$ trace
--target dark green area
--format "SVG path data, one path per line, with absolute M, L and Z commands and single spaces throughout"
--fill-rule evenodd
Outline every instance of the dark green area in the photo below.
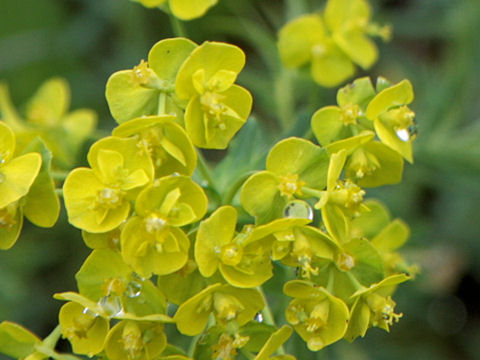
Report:
M 316 354 L 309 353 L 296 334 L 287 347 L 299 359 L 461 359 L 477 359 L 480 352 L 480 311 L 477 294 L 480 289 L 480 78 L 480 2 L 475 0 L 375 0 L 375 19 L 393 24 L 394 36 L 390 43 L 380 45 L 380 61 L 367 74 L 373 77 L 381 75 L 395 83 L 405 78 L 412 82 L 416 95 L 412 108 L 416 111 L 419 133 L 414 148 L 415 165 L 406 165 L 403 183 L 367 192 L 367 196 L 378 197 L 389 206 L 393 217 L 401 217 L 411 226 L 412 236 L 404 251 L 407 257 L 421 264 L 422 271 L 417 280 L 400 287 L 396 295 L 397 309 L 405 315 L 389 334 L 377 329 L 370 329 L 365 339 L 350 344 L 343 341 Z M 104 95 L 106 81 L 113 72 L 137 65 L 156 41 L 173 35 L 168 15 L 156 10 L 149 10 L 127 0 L 0 0 L 0 80 L 8 82 L 15 105 L 22 105 L 43 81 L 52 76 L 64 76 L 72 86 L 72 108 L 89 107 L 99 112 L 101 129 L 111 129 L 115 124 L 109 114 Z M 206 17 L 183 24 L 186 34 L 195 41 L 216 40 L 232 42 L 247 52 L 247 65 L 239 80 L 254 96 L 254 116 L 266 131 L 267 143 L 290 134 L 301 135 L 307 130 L 312 113 L 322 106 L 334 104 L 336 90 L 325 90 L 310 82 L 305 75 L 281 70 L 275 44 L 276 31 L 289 19 L 320 7 L 325 2 L 318 0 L 222 0 Z M 27 223 L 18 242 L 11 250 L 0 253 L 0 319 L 18 322 L 44 338 L 55 326 L 60 303 L 51 297 L 56 292 L 75 290 L 74 275 L 89 252 L 81 240 L 80 231 L 69 226 L 63 212 L 59 222 L 53 229 L 38 229 Z M 285 296 L 273 292 L 271 301 L 278 320 L 282 320 Z M 216 151 L 207 154 L 210 160 L 220 158 L 224 153 Z M 227 164 L 217 172 L 226 172 L 232 166 Z M 255 158 L 250 165 L 258 166 Z

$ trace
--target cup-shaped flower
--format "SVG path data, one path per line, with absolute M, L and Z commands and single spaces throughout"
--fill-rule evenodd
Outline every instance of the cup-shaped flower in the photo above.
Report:
M 387 208 L 382 204 L 376 201 L 370 201 L 365 204 L 369 207 L 370 211 L 362 214 L 357 218 L 352 221 L 352 232 L 355 236 L 367 238 L 379 253 L 383 260 L 386 276 L 401 272 L 406 272 L 413 277 L 418 270 L 415 265 L 408 265 L 404 259 L 397 251 L 401 247 L 405 244 L 410 235 L 410 230 L 407 224 L 400 219 L 394 219 L 392 220 Z
M 190 257 L 182 268 L 173 273 L 157 277 L 157 285 L 170 303 L 179 305 L 202 290 L 214 281 L 222 281 L 220 274 L 216 279 L 207 278 L 201 275 L 198 269 L 196 262 Z
M 116 324 L 108 333 L 105 344 L 105 352 L 109 359 L 114 360 L 148 360 L 156 358 L 163 352 L 167 344 L 166 336 L 164 330 L 164 326 L 161 324 L 143 321 L 135 321 L 125 320 Z
M 361 145 L 350 153 L 345 165 L 345 172 L 346 178 L 350 179 L 361 187 L 369 188 L 376 187 L 388 184 L 395 184 L 401 182 L 403 171 L 403 160 L 400 154 L 383 143 L 373 140 Z M 341 147 L 335 147 L 338 149 Z
M 216 4 L 219 0 L 132 0 L 138 2 L 145 6 L 150 8 L 155 7 L 165 7 L 168 1 L 169 9 L 173 15 L 178 18 L 182 20 L 191 20 L 202 16 L 206 13 L 208 9 Z
M 130 202 L 136 195 L 141 187 L 145 186 L 152 180 L 154 171 L 152 162 L 148 154 L 138 151 L 136 139 L 125 139 L 114 137 L 108 137 L 98 141 L 92 145 L 88 154 L 88 160 L 91 168 L 78 168 L 73 170 L 66 179 L 63 188 L 65 204 L 68 214 L 70 223 L 76 227 L 94 233 L 107 232 L 119 226 L 129 215 L 130 207 Z
M 153 115 L 174 114 L 178 122 L 183 123 L 183 110 L 186 104 L 178 99 L 175 93 L 175 79 L 179 68 L 192 51 L 198 45 L 185 38 L 172 38 L 162 40 L 154 45 L 148 55 L 148 63 L 142 60 L 139 65 L 130 70 L 124 70 L 116 72 L 109 78 L 106 88 L 106 97 L 112 115 L 117 122 L 121 123 L 145 115 Z
M 307 224 L 312 220 L 308 218 L 282 218 L 271 221 L 272 222 L 254 227 L 249 237 L 249 241 L 260 240 L 272 243 L 271 249 L 272 247 L 271 256 L 272 260 L 279 260 L 287 256 L 292 249 L 295 239 L 295 233 L 296 227 L 302 226 Z
M 304 15 L 291 21 L 280 30 L 278 45 L 281 59 L 285 66 L 294 68 L 303 66 L 311 63 L 311 73 L 314 80 L 322 86 L 333 87 L 343 82 L 355 73 L 355 63 L 364 69 L 371 67 L 378 57 L 376 46 L 366 34 L 379 35 L 385 31 L 370 23 L 370 6 L 366 0 L 328 0 L 324 14 L 314 14 Z
M 204 42 L 190 54 L 179 70 L 175 85 L 176 92 L 179 98 L 189 100 L 185 113 L 185 128 L 195 146 L 203 148 L 223 149 L 227 147 L 230 140 L 246 121 L 250 113 L 252 104 L 252 96 L 246 89 L 234 84 L 237 76 L 245 64 L 245 55 L 241 49 L 233 45 L 217 42 Z
M 333 261 L 340 250 L 338 244 L 326 234 L 314 227 L 310 226 L 299 226 L 294 228 L 292 236 L 293 235 L 294 240 L 291 245 L 291 249 L 287 256 L 283 257 L 281 261 L 286 265 L 299 268 L 301 270 L 300 275 L 304 278 L 308 279 L 313 275 L 318 275 L 319 271 L 318 262 L 324 260 Z
M 366 121 L 365 114 L 366 107 L 368 103 L 375 95 L 375 91 L 369 77 L 365 77 L 357 79 L 353 82 L 338 90 L 337 95 L 337 102 L 338 106 L 327 106 L 316 111 L 312 117 L 311 123 L 312 129 L 318 141 L 321 145 L 326 146 L 335 141 L 348 138 L 365 130 L 369 130 L 371 126 L 369 121 Z
M 370 286 L 370 287 L 358 290 L 351 298 L 355 300 L 351 312 L 351 316 L 347 332 L 345 334 L 345 340 L 352 341 L 359 336 L 364 336 L 369 327 L 374 326 L 389 331 L 389 327 L 395 322 L 398 322 L 402 315 L 401 313 L 395 313 L 394 310 L 396 303 L 392 300 L 391 295 L 394 291 L 397 285 L 410 279 L 406 274 L 396 274 L 388 277 L 377 283 Z
M 272 267 L 270 256 L 271 245 L 274 239 L 265 238 L 251 238 L 251 226 L 246 226 L 242 232 L 235 234 L 235 230 L 237 219 L 237 210 L 229 205 L 218 208 L 208 219 L 202 221 L 198 230 L 195 246 L 195 258 L 201 274 L 206 277 L 210 277 L 219 269 L 226 281 L 234 286 L 245 288 L 259 286 L 272 276 Z
M 224 326 L 228 323 L 234 321 L 241 326 L 252 320 L 256 313 L 262 309 L 265 305 L 262 295 L 256 290 L 252 289 L 241 289 L 225 284 L 217 283 L 208 287 L 183 303 L 178 309 L 174 317 L 178 330 L 185 335 L 193 336 L 199 334 L 205 329 L 210 314 L 213 313 L 217 321 Z
M 62 78 L 51 78 L 43 83 L 26 105 L 24 119 L 18 114 L 12 104 L 6 87 L 0 87 L 0 111 L 4 116 L 4 120 L 10 124 L 17 135 L 18 148 L 22 151 L 37 137 L 41 137 L 54 156 L 54 162 L 58 166 L 71 168 L 82 145 L 94 129 L 96 125 L 97 116 L 95 112 L 89 109 L 79 109 L 68 113 L 70 102 L 70 88 L 66 80 Z
M 349 310 L 345 303 L 331 294 L 326 289 L 316 286 L 313 282 L 298 280 L 293 280 L 286 283 L 284 287 L 284 293 L 289 296 L 296 298 L 291 301 L 286 310 L 286 319 L 294 327 L 297 332 L 307 344 L 308 348 L 313 351 L 317 351 L 341 339 L 344 335 L 347 328 L 349 317 Z
M 302 190 L 303 186 L 315 189 L 323 190 L 326 184 L 328 161 L 328 156 L 326 150 L 304 139 L 292 137 L 279 142 L 272 148 L 267 157 L 265 171 L 261 171 L 251 176 L 242 187 L 241 200 L 242 205 L 247 212 L 256 218 L 256 224 L 262 224 L 284 216 L 285 206 L 292 200 L 305 195 Z
M 118 252 L 107 249 L 99 249 L 92 252 L 87 258 L 80 269 L 75 275 L 80 294 L 94 301 L 106 311 L 115 316 L 121 313 L 130 313 L 139 316 L 143 316 L 153 314 L 162 314 L 166 312 L 166 304 L 165 297 L 151 281 L 142 278 L 133 272 L 131 268 L 124 262 L 121 256 Z
M 0 194 L 2 194 L 0 198 L 0 209 L 18 200 L 27 194 L 39 172 L 42 161 L 40 154 L 36 153 L 30 153 L 19 156 L 14 156 L 16 145 L 15 135 L 9 126 L 5 122 L 0 122 Z
M 109 330 L 109 320 L 85 310 L 83 306 L 74 302 L 66 302 L 59 311 L 59 321 L 62 331 L 63 337 L 69 340 L 75 353 L 88 355 L 90 357 L 102 351 L 104 346 L 105 339 Z
M 105 233 L 92 233 L 82 230 L 82 237 L 84 241 L 86 246 L 92 249 L 110 249 L 116 251 L 120 250 L 120 239 L 121 231 L 123 228 L 123 223 L 118 227 Z
M 415 114 L 407 105 L 413 101 L 414 97 L 413 89 L 411 83 L 407 80 L 403 80 L 397 84 L 380 91 L 372 100 L 369 104 L 366 110 L 366 114 L 367 118 L 373 121 L 376 132 L 381 141 L 397 152 L 409 162 L 413 162 L 412 151 L 412 142 L 416 136 L 416 131 Z
M 126 262 L 137 272 L 143 276 L 148 277 L 152 274 L 165 275 L 176 271 L 183 267 L 187 261 L 190 242 L 186 235 L 179 227 L 195 222 L 203 217 L 207 209 L 207 198 L 202 188 L 186 176 L 168 176 L 157 180 L 138 195 L 135 206 L 136 215 L 129 220 L 121 233 L 122 255 Z
M 174 122 L 175 117 L 170 115 L 162 115 L 137 118 L 122 124 L 113 130 L 112 135 L 122 137 L 134 137 L 137 141 L 138 147 L 140 148 L 151 157 L 155 168 L 155 177 L 157 178 L 171 174 L 176 173 L 184 175 L 191 175 L 196 167 L 197 157 L 194 147 L 185 131 L 181 126 Z
M 323 221 L 328 232 L 331 236 L 341 244 L 349 240 L 349 223 L 352 216 L 358 214 L 366 209 L 362 202 L 365 191 L 349 179 L 342 181 L 339 178 L 345 164 L 347 153 L 345 149 L 339 152 L 331 155 L 328 169 L 327 190 L 321 193 L 319 201 L 315 204 L 315 208 L 321 209 Z

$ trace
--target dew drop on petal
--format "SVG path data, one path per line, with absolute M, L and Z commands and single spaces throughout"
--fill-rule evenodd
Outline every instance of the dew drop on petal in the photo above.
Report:
M 312 209 L 310 205 L 306 202 L 302 200 L 293 200 L 286 205 L 283 212 L 283 216 L 287 218 L 305 218 L 313 221 L 314 214 Z
M 115 296 L 108 295 L 103 297 L 98 301 L 98 304 L 109 316 L 114 317 L 120 315 L 124 313 L 123 308 L 123 306 L 119 297 Z
M 399 139 L 405 142 L 409 141 L 410 139 L 410 134 L 408 130 L 409 129 L 398 129 L 397 131 L 396 129 L 396 134 Z
M 264 320 L 263 314 L 260 312 L 258 312 L 255 316 L 254 320 L 260 323 L 262 323 Z
M 130 298 L 136 298 L 140 296 L 141 294 L 142 286 L 140 283 L 133 281 L 132 281 L 128 284 L 127 289 L 127 296 Z

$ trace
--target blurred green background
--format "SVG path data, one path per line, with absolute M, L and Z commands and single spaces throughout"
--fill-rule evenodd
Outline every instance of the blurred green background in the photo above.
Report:
M 422 271 L 417 280 L 400 287 L 396 295 L 397 309 L 405 315 L 389 334 L 372 328 L 365 338 L 350 344 L 343 341 L 314 355 L 301 348 L 296 350 L 298 359 L 477 359 L 480 352 L 480 307 L 478 299 L 480 282 L 480 0 L 372 0 L 376 21 L 393 24 L 394 36 L 390 43 L 380 45 L 380 61 L 367 74 L 373 77 L 382 75 L 394 82 L 409 78 L 417 95 L 412 107 L 417 113 L 419 136 L 415 143 L 415 164 L 406 166 L 403 184 L 369 191 L 366 196 L 378 197 L 389 206 L 393 216 L 402 218 L 411 225 L 412 237 L 405 251 L 406 257 L 420 264 Z M 170 18 L 162 12 L 148 9 L 126 0 L 0 0 L 0 80 L 9 84 L 14 103 L 20 107 L 44 80 L 52 76 L 64 76 L 72 86 L 72 109 L 86 107 L 95 109 L 99 115 L 99 127 L 108 130 L 114 126 L 104 96 L 105 83 L 111 73 L 137 65 L 156 41 L 173 35 Z M 186 34 L 196 42 L 207 40 L 229 41 L 242 47 L 247 52 L 247 65 L 239 80 L 254 94 L 254 115 L 266 128 L 272 139 L 290 134 L 303 133 L 313 112 L 322 106 L 334 103 L 335 90 L 322 89 L 295 73 L 281 71 L 275 47 L 276 31 L 288 20 L 302 13 L 317 9 L 325 2 L 318 0 L 222 0 L 205 17 L 185 24 Z M 9 320 L 22 324 L 41 336 L 46 336 L 57 324 L 56 316 L 61 304 L 51 298 L 53 293 L 75 289 L 74 275 L 89 252 L 83 243 L 79 231 L 70 227 L 64 213 L 54 229 L 38 229 L 27 223 L 19 241 L 11 250 L 0 253 L 0 321 Z M 289 129 L 288 124 L 296 124 L 296 129 Z M 279 123 L 286 125 L 281 133 Z

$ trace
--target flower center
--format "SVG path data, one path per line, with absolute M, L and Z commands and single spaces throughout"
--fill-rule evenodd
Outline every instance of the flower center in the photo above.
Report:
M 151 214 L 145 218 L 144 222 L 145 224 L 145 228 L 147 232 L 152 234 L 157 232 L 161 232 L 165 230 L 168 226 L 167 222 L 161 217 L 153 213 Z
M 128 359 L 138 359 L 141 355 L 143 351 L 144 345 L 142 338 L 142 334 L 140 329 L 137 324 L 132 322 L 128 322 L 125 326 L 122 333 L 122 337 L 120 341 L 123 345 L 125 352 L 127 353 Z
M 298 174 L 289 174 L 285 176 L 278 176 L 280 182 L 277 187 L 279 190 L 282 196 L 286 196 L 289 198 L 293 197 L 294 194 L 300 195 L 302 194 L 301 189 L 305 184 L 305 182 L 298 179 Z
M 123 195 L 121 191 L 116 189 L 113 189 L 109 187 L 105 187 L 97 193 L 97 203 L 101 208 L 108 209 L 113 209 L 121 205 Z
M 357 124 L 357 119 L 361 114 L 361 112 L 360 107 L 356 104 L 350 104 L 345 106 L 344 106 L 341 111 L 341 119 L 345 126 L 349 125 L 353 125 Z
M 15 202 L 14 204 L 10 204 L 5 207 L 0 209 L 0 229 L 4 228 L 9 229 L 11 229 L 15 224 L 16 226 L 17 222 L 15 219 L 16 212 L 17 208 L 17 203 Z

